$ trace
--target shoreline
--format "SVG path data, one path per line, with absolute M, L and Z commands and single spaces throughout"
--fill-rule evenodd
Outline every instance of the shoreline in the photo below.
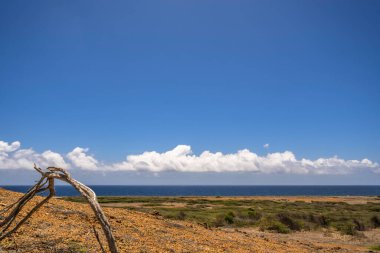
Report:
M 280 201 L 297 202 L 295 201 L 311 202 L 315 201 L 320 202 L 340 202 L 353 203 L 358 201 L 361 202 L 365 201 L 368 202 L 380 202 L 380 196 L 339 196 L 321 195 L 317 196 L 299 195 L 295 196 L 295 195 L 286 196 L 278 195 L 266 196 L 268 195 L 258 196 L 206 196 L 202 195 L 182 196 L 166 196 L 144 195 L 97 195 L 98 198 L 114 198 L 115 200 L 120 199 L 129 198 L 134 199 L 139 198 L 144 199 L 149 199 L 153 198 L 160 199 L 188 199 L 186 200 L 193 199 L 222 200 L 226 200 L 230 199 L 237 200 L 265 200 Z M 54 197 L 60 199 L 81 197 L 79 196 L 56 196 Z
M 249 197 L 255 197 L 262 198 L 267 197 L 271 198 L 276 197 L 276 198 L 305 197 L 315 198 L 326 197 L 376 197 L 380 196 L 380 186 L 131 186 L 127 185 L 121 186 L 105 186 L 87 185 L 93 189 L 98 196 L 117 197 L 115 196 L 124 197 L 128 196 L 133 197 L 151 196 L 164 197 L 236 197 L 240 198 Z M 78 196 L 76 190 L 66 185 L 56 185 L 57 196 L 61 197 L 74 196 Z M 30 186 L 0 186 L 12 191 L 21 192 L 26 192 Z

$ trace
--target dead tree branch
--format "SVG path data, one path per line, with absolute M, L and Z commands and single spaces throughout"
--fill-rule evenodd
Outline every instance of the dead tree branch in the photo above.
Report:
M 49 167 L 44 171 L 40 168 L 34 165 L 34 169 L 41 174 L 40 180 L 23 195 L 19 200 L 8 206 L 0 210 L 0 214 L 3 214 L 9 211 L 8 215 L 0 221 L 0 241 L 9 236 L 18 230 L 20 226 L 24 224 L 36 211 L 53 197 L 56 193 L 54 187 L 55 179 L 63 181 L 73 186 L 88 202 L 102 228 L 107 240 L 108 246 L 111 253 L 116 253 L 118 252 L 114 236 L 113 236 L 110 224 L 97 200 L 96 194 L 90 188 L 78 181 L 72 178 L 70 174 L 65 170 L 61 168 Z M 16 218 L 25 205 L 38 193 L 46 192 L 47 190 L 49 193 L 43 200 L 36 205 L 19 221 L 15 222 Z M 97 240 L 100 244 L 102 251 L 104 250 L 97 235 Z

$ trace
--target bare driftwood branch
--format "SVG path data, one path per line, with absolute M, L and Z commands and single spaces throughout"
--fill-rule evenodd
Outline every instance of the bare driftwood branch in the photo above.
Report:
M 96 238 L 100 246 L 102 253 L 106 253 L 106 252 L 101 241 L 98 233 L 94 225 L 93 227 L 93 231 Z
M 114 236 L 113 236 L 110 224 L 97 200 L 96 194 L 90 188 L 78 181 L 72 178 L 70 174 L 65 170 L 61 168 L 49 167 L 44 171 L 40 168 L 34 165 L 34 169 L 41 174 L 40 180 L 32 187 L 17 201 L 12 204 L 7 206 L 0 211 L 0 215 L 9 212 L 9 214 L 0 221 L 0 241 L 17 231 L 19 227 L 25 223 L 33 214 L 51 198 L 56 195 L 54 185 L 56 179 L 66 182 L 73 186 L 87 200 L 103 230 L 106 237 L 109 249 L 111 253 L 116 253 L 118 252 Z M 46 192 L 47 190 L 49 193 L 43 200 L 36 205 L 19 221 L 15 222 L 16 218 L 24 206 L 38 193 Z M 94 228 L 96 238 L 100 245 L 102 251 L 105 251 L 101 243 L 98 234 Z

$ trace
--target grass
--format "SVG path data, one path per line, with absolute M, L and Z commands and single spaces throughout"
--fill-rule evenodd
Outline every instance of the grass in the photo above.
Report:
M 260 219 L 259 227 L 261 231 L 267 230 L 285 234 L 290 233 L 291 229 L 289 227 L 277 220 L 273 217 L 266 217 L 261 220 Z
M 380 203 L 354 204 L 350 204 L 343 202 L 323 202 L 315 201 L 308 203 L 301 201 L 290 202 L 286 201 L 279 201 L 231 198 L 232 199 L 218 198 L 190 197 L 99 197 L 99 202 L 110 205 L 119 203 L 134 204 L 133 206 L 127 206 L 122 208 L 126 208 L 149 213 L 156 211 L 164 217 L 171 219 L 192 221 L 208 227 L 257 227 L 263 230 L 267 230 L 282 233 L 288 233 L 293 231 L 310 230 L 316 230 L 324 228 L 335 229 L 343 234 L 352 235 L 356 235 L 361 231 L 369 230 L 380 227 Z M 65 197 L 66 200 L 83 203 L 84 199 L 80 197 Z
M 369 249 L 373 251 L 380 251 L 380 245 L 373 245 L 375 246 L 371 246 Z
M 77 242 L 73 241 L 69 241 L 68 244 L 68 248 L 65 250 L 69 253 L 84 253 L 88 252 L 87 248 L 83 246 Z

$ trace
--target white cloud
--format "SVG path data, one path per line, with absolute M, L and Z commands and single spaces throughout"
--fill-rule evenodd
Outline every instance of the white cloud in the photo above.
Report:
M 60 154 L 48 150 L 40 154 L 36 152 L 32 149 L 20 149 L 21 144 L 17 141 L 10 144 L 6 142 L 0 141 L 0 169 L 33 169 L 33 163 L 35 163 L 42 167 L 54 166 L 68 168 L 69 166 L 64 160 Z
M 12 152 L 18 149 L 19 149 L 20 145 L 20 142 L 18 141 L 16 141 L 10 144 L 6 143 L 8 142 L 0 141 L 0 156 L 7 156 L 7 153 Z
M 101 163 L 92 156 L 87 154 L 88 149 L 77 147 L 67 154 L 65 159 L 62 155 L 49 150 L 37 154 L 33 149 L 20 149 L 20 142 L 14 142 L 10 144 L 6 142 L 0 141 L 0 169 L 33 169 L 33 163 L 37 163 L 40 167 L 57 166 L 65 168 L 72 167 L 85 170 L 118 171 L 149 171 L 155 173 L 166 171 L 191 172 L 247 172 L 270 173 L 313 174 L 347 174 L 365 171 L 371 171 L 376 173 L 380 173 L 380 165 L 367 159 L 357 160 L 345 160 L 337 157 L 325 158 L 321 158 L 314 160 L 304 159 L 297 159 L 295 155 L 290 151 L 270 153 L 264 156 L 260 156 L 246 149 L 240 150 L 235 153 L 225 154 L 218 152 L 205 151 L 198 155 L 193 154 L 190 146 L 186 145 L 179 145 L 173 149 L 162 153 L 151 151 L 135 155 L 128 155 L 125 160 L 117 163 L 109 164 Z
M 88 149 L 80 148 L 81 147 L 76 147 L 74 150 L 67 154 L 67 158 L 72 162 L 74 166 L 78 168 L 92 170 L 97 169 L 98 162 L 95 158 L 91 156 L 86 154 L 87 151 L 88 153 Z
M 190 146 L 184 145 L 180 145 L 172 150 L 166 152 L 160 153 L 154 151 L 150 152 L 145 152 L 139 155 L 128 155 L 125 161 L 106 167 L 112 170 L 117 170 L 136 171 L 143 170 L 155 172 L 168 171 L 191 172 L 250 172 L 273 173 L 317 174 L 348 174 L 356 171 L 365 170 L 379 171 L 380 165 L 367 159 L 360 160 L 344 160 L 336 157 L 328 158 L 321 158 L 313 161 L 306 159 L 297 160 L 294 154 L 290 151 L 271 153 L 264 156 L 260 156 L 246 149 L 230 154 L 223 154 L 220 152 L 213 153 L 209 151 L 205 151 L 198 156 L 193 154 Z
M 262 146 L 267 149 L 268 147 L 269 149 L 269 144 L 267 143 Z

